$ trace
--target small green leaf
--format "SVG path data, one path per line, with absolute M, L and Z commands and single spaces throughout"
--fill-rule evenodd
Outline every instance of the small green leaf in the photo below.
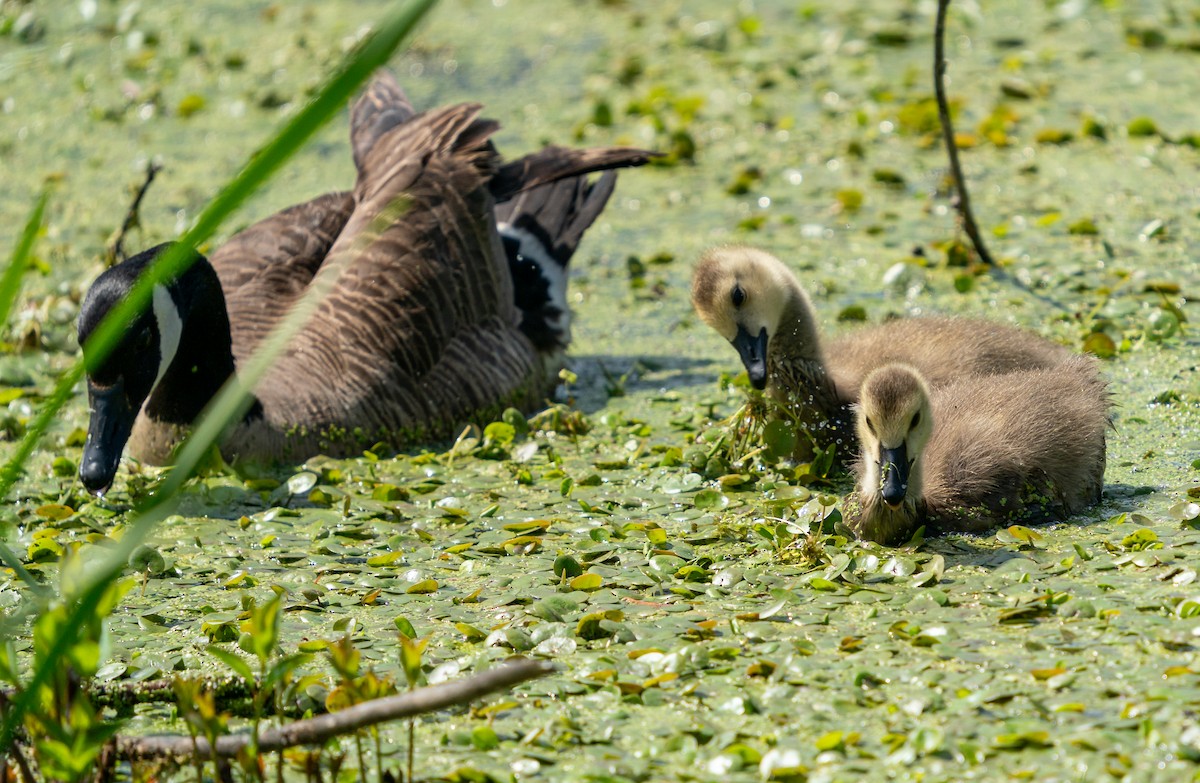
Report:
M 483 751 L 488 751 L 496 749 L 500 745 L 500 740 L 494 729 L 488 725 L 482 725 L 474 728 L 471 733 L 471 741 L 476 750 Z
M 1127 128 L 1128 135 L 1131 137 L 1145 137 L 1157 135 L 1159 132 L 1156 123 L 1149 117 L 1142 116 L 1134 119 L 1129 122 Z
M 405 616 L 399 616 L 392 620 L 398 632 L 411 639 L 417 639 L 418 635 L 412 623 Z
M 34 512 L 37 516 L 50 521 L 60 521 L 70 517 L 76 512 L 72 507 L 61 504 L 55 504 L 53 503 L 40 506 Z
M 180 116 L 187 119 L 205 108 L 206 104 L 206 99 L 202 96 L 198 94 L 189 94 L 180 101 L 177 107 L 177 111 Z
M 314 473 L 310 471 L 304 471 L 293 476 L 287 480 L 286 485 L 289 492 L 293 495 L 303 495 L 307 493 L 315 487 L 319 477 Z
M 1104 359 L 1113 358 L 1116 354 L 1117 350 L 1116 345 L 1112 339 L 1106 334 L 1102 332 L 1093 332 L 1084 339 L 1082 347 L 1083 351 Z
M 572 555 L 562 554 L 557 556 L 553 562 L 553 569 L 556 576 L 561 578 L 565 576 L 568 579 L 573 579 L 581 575 L 583 572 L 582 566 Z
M 433 579 L 426 579 L 417 582 L 408 587 L 405 592 L 408 594 L 428 594 L 436 592 L 439 586 L 437 581 Z
M 465 638 L 468 643 L 477 643 L 487 639 L 487 633 L 479 629 L 474 626 L 464 622 L 456 622 L 454 626 Z
M 590 592 L 600 589 L 603 584 L 603 579 L 601 575 L 593 572 L 589 572 L 570 579 L 568 583 L 572 590 L 576 590 Z
M 255 679 L 253 672 L 248 662 L 239 656 L 224 649 L 210 645 L 206 648 L 206 652 L 219 660 L 228 668 L 248 683 L 253 683 Z
M 792 454 L 796 445 L 796 433 L 793 427 L 781 420 L 774 420 L 767 423 L 763 431 L 763 440 L 771 456 L 777 458 L 786 458 Z
M 706 510 L 723 509 L 729 505 L 729 498 L 723 493 L 714 489 L 705 489 L 696 493 L 694 500 L 694 504 L 697 509 Z

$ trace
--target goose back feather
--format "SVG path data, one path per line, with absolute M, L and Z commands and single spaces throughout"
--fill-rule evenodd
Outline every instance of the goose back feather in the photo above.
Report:
M 227 438 L 222 450 L 230 457 L 301 459 L 316 453 L 355 454 L 379 440 L 401 447 L 450 435 L 466 421 L 486 421 L 511 405 L 527 410 L 541 402 L 556 380 L 551 370 L 560 359 L 566 339 L 540 344 L 521 328 L 525 320 L 537 324 L 540 316 L 523 313 L 498 228 L 497 198 L 516 201 L 502 214 L 515 224 L 542 226 L 562 273 L 583 232 L 600 213 L 612 190 L 611 172 L 591 186 L 588 172 L 644 164 L 651 154 L 635 149 L 576 150 L 549 148 L 506 164 L 489 141 L 499 124 L 481 117 L 479 104 L 459 104 L 416 114 L 390 75 L 380 74 L 352 109 L 352 146 L 359 177 L 352 192 L 326 194 L 273 215 L 238 234 L 197 267 L 219 279 L 220 306 L 229 313 L 225 325 L 206 324 L 207 349 L 182 344 L 139 414 L 128 443 L 131 454 L 151 463 L 164 464 L 199 411 L 188 388 L 207 353 L 227 351 L 233 357 L 221 382 L 251 356 L 265 337 L 314 285 L 329 291 L 254 392 L 258 404 Z M 80 471 L 90 489 L 106 489 L 116 468 L 101 470 L 86 448 Z M 190 276 L 168 286 L 187 333 L 195 314 L 185 307 Z M 81 312 L 81 342 L 105 308 L 103 301 L 88 294 Z M 136 413 L 142 400 L 129 400 Z

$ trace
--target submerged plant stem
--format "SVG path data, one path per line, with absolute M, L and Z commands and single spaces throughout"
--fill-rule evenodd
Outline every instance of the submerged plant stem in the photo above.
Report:
M 989 267 L 996 265 L 987 249 L 974 218 L 964 176 L 961 168 L 950 115 L 944 82 L 946 66 L 944 46 L 945 20 L 950 0 L 938 0 L 935 31 L 934 74 L 935 95 L 943 138 L 947 151 L 952 176 L 955 184 L 956 196 L 954 204 L 963 228 L 969 237 L 980 260 Z
M 136 225 L 140 225 L 140 205 L 155 177 L 163 167 L 151 161 L 147 165 L 145 180 L 136 193 L 113 243 L 107 250 L 107 261 L 110 266 L 119 260 L 124 261 L 127 257 L 124 247 L 124 240 L 129 231 Z

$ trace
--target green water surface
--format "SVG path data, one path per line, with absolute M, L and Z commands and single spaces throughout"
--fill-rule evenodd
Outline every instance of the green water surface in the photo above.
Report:
M 112 618 L 107 682 L 223 672 L 205 647 L 232 644 L 245 603 L 285 589 L 284 650 L 350 632 L 369 666 L 398 677 L 394 618 L 405 616 L 430 643 L 424 655 L 430 681 L 478 671 L 516 651 L 554 659 L 558 673 L 517 690 L 495 714 L 457 710 L 418 723 L 417 775 L 464 780 L 1188 780 L 1200 773 L 1200 619 L 1200 533 L 1187 522 L 1200 480 L 1200 355 L 1194 325 L 1200 277 L 1200 14 L 1188 2 L 995 2 L 955 4 L 948 34 L 949 86 L 976 210 L 1003 276 L 946 266 L 942 244 L 958 236 L 929 102 L 934 3 L 447 0 L 393 68 L 418 108 L 473 99 L 503 123 L 498 147 L 516 155 L 546 143 L 639 145 L 674 152 L 668 164 L 622 174 L 617 193 L 571 265 L 573 402 L 592 426 L 587 434 L 539 432 L 486 459 L 465 445 L 431 444 L 432 454 L 279 466 L 256 479 L 220 473 L 199 479 L 153 541 L 167 567 L 130 593 Z M 800 531 L 814 524 L 806 496 L 846 490 L 845 482 L 802 487 L 784 467 L 727 466 L 743 480 L 692 471 L 696 437 L 738 409 L 746 394 L 717 380 L 740 369 L 735 352 L 691 314 L 687 291 L 692 262 L 706 246 L 746 242 L 772 250 L 797 270 L 830 332 L 854 327 L 838 314 L 972 313 L 1020 324 L 1076 348 L 1102 331 L 1117 353 L 1105 363 L 1115 401 L 1103 506 L 1037 531 L 937 538 L 900 551 Z M 163 165 L 129 241 L 137 248 L 175 237 L 386 8 L 385 2 L 4 2 L 0 9 L 0 247 L 11 248 L 44 181 L 55 183 L 38 259 L 0 360 L 0 431 L 14 439 L 58 373 L 73 360 L 76 306 L 150 159 Z M 87 402 L 81 391 L 57 423 L 3 512 L 5 539 L 51 580 L 61 548 L 113 535 L 156 472 L 130 466 L 104 501 L 89 499 L 72 476 Z M 332 124 L 223 229 L 222 238 L 261 216 L 353 181 L 344 117 Z M 167 707 L 141 707 L 125 731 L 184 730 Z M 597 577 L 572 586 L 554 571 L 563 554 Z M 0 607 L 18 603 L 21 582 L 0 571 Z M 286 479 L 311 472 L 318 491 L 288 498 Z M 389 726 L 383 746 L 398 766 L 405 731 Z M 318 705 L 331 678 L 302 697 Z M 329 672 L 320 655 L 303 672 Z M 780 518 L 794 525 L 768 541 Z

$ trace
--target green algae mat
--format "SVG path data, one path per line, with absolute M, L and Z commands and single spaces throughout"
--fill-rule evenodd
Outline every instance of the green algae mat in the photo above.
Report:
M 132 586 L 110 616 L 97 686 L 110 689 L 177 676 L 232 679 L 254 645 L 237 642 L 262 606 L 279 595 L 279 657 L 296 656 L 284 707 L 291 715 L 340 703 L 347 637 L 367 670 L 406 686 L 398 630 L 425 639 L 421 674 L 432 683 L 485 670 L 515 653 L 550 659 L 557 672 L 506 694 L 416 721 L 417 779 L 600 781 L 703 780 L 1188 780 L 1200 777 L 1200 342 L 1195 335 L 1200 278 L 1200 13 L 1186 3 L 968 2 L 952 6 L 947 42 L 950 98 L 975 209 L 1001 273 L 962 264 L 931 88 L 933 3 L 460 1 L 442 3 L 394 69 L 417 107 L 474 99 L 503 124 L 499 148 L 516 155 L 548 143 L 645 145 L 668 153 L 660 165 L 621 174 L 616 196 L 572 263 L 573 344 L 560 401 L 530 421 L 517 416 L 423 451 L 255 469 L 213 467 L 186 487 L 182 505 L 131 563 Z M 739 414 L 748 399 L 735 352 L 689 311 L 690 264 L 707 245 L 733 242 L 762 245 L 797 269 L 829 332 L 923 311 L 988 315 L 1104 357 L 1116 404 L 1103 505 L 1052 525 L 915 541 L 895 550 L 849 540 L 837 520 L 846 478 L 779 461 Z M 163 165 L 127 242 L 137 248 L 175 237 L 386 10 L 385 3 L 7 2 L 0 3 L 0 244 L 8 253 L 45 182 L 51 194 L 23 296 L 2 338 L 0 432 L 8 451 L 74 358 L 77 304 L 150 161 Z M 87 410 L 80 388 L 0 512 L 3 541 L 52 586 L 65 552 L 120 536 L 133 504 L 153 492 L 162 472 L 127 463 L 107 498 L 89 498 L 74 477 Z M 345 118 L 333 122 L 222 230 L 222 237 L 279 208 L 353 183 Z M 126 734 L 188 731 L 169 702 L 109 710 Z M 402 769 L 408 730 L 397 723 L 363 745 L 368 768 Z M 0 570 L 0 609 L 12 611 L 26 591 L 14 573 Z M 10 641 L 26 665 L 34 644 L 30 629 Z M 344 776 L 359 762 L 349 738 L 325 756 L 348 754 Z

